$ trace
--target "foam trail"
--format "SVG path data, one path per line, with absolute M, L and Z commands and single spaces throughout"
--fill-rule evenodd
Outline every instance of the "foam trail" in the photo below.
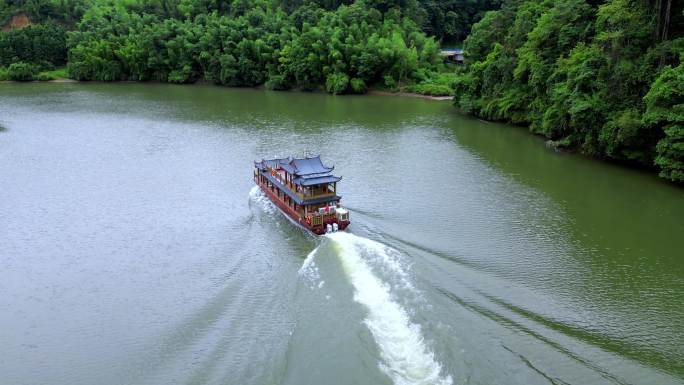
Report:
M 366 238 L 352 235 L 347 233 L 353 237 L 353 242 L 355 246 L 364 248 L 367 253 L 367 257 L 374 266 L 380 266 L 382 269 L 391 273 L 395 281 L 398 280 L 401 285 L 405 288 L 410 290 L 415 294 L 419 294 L 412 284 L 409 275 L 402 262 L 400 255 L 398 251 L 382 243 Z
M 303 263 L 299 270 L 299 275 L 302 276 L 306 275 L 310 275 L 313 273 L 315 269 L 314 258 L 319 248 L 320 247 L 317 247 L 309 253 Z
M 345 272 L 354 287 L 354 300 L 364 306 L 369 311 L 364 321 L 378 345 L 383 363 L 379 366 L 393 381 L 395 385 L 448 385 L 453 383 L 451 376 L 442 377 L 441 372 L 441 365 L 435 361 L 434 354 L 427 347 L 422 336 L 420 326 L 411 322 L 405 309 L 391 298 L 389 286 L 377 277 L 358 251 L 367 250 L 370 240 L 347 233 L 340 232 L 327 235 L 332 241 Z M 386 253 L 385 249 L 373 243 L 371 248 L 374 253 Z
M 261 191 L 260 187 L 255 185 L 250 189 L 249 194 L 250 199 L 256 199 L 260 196 L 263 195 Z
M 274 204 L 270 200 L 263 192 L 259 186 L 253 186 L 250 190 L 249 194 L 249 198 L 251 202 L 255 202 L 261 206 L 267 213 L 271 214 L 275 212 L 276 208 Z

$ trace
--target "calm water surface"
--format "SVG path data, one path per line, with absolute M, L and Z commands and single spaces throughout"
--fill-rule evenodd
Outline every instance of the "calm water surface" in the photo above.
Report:
M 523 130 L 459 116 L 449 103 L 394 97 L 346 97 L 195 86 L 120 84 L 0 84 L 0 283 L 0 383 L 22 385 L 317 384 L 684 384 L 684 191 L 647 174 L 552 151 Z M 252 160 L 275 155 L 302 154 L 319 152 L 344 178 L 340 190 L 353 218 L 349 233 L 316 239 L 290 224 L 252 185 Z

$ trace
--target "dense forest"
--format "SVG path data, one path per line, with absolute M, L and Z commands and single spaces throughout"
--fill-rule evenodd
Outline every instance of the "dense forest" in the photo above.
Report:
M 353 2 L 342 0 L 121 0 L 0 0 L 0 19 L 7 22 L 11 16 L 23 11 L 35 24 L 0 35 L 0 67 L 6 67 L 6 77 L 17 80 L 28 80 L 39 71 L 67 64 L 68 75 L 74 79 L 107 81 L 126 80 L 189 83 L 201 80 L 232 86 L 264 86 L 279 90 L 295 88 L 306 90 L 323 89 L 332 93 L 364 93 L 369 86 L 411 90 L 432 94 L 451 94 L 453 76 L 445 76 L 445 67 L 439 57 L 439 39 L 457 39 L 465 37 L 470 25 L 496 4 L 490 1 L 470 3 L 464 0 L 441 4 L 426 3 L 427 8 L 415 0 L 361 0 Z M 433 31 L 438 37 L 428 36 L 424 31 Z M 447 29 L 442 21 L 447 19 L 451 25 Z
M 484 118 L 528 126 L 533 133 L 546 137 L 554 147 L 576 149 L 592 156 L 645 168 L 657 168 L 663 178 L 684 183 L 684 3 L 667 0 L 143 0 L 0 0 L 0 25 L 11 25 L 18 15 L 25 16 L 25 25 L 0 32 L 0 77 L 17 80 L 50 79 L 50 69 L 75 79 L 108 81 L 127 80 L 184 83 L 203 81 L 232 86 L 260 86 L 275 89 L 325 90 L 331 93 L 364 93 L 369 86 L 431 94 L 455 94 L 455 105 L 463 111 Z M 464 38 L 466 64 L 457 68 L 442 64 L 438 47 L 456 45 Z
M 465 43 L 467 66 L 459 71 L 456 82 L 455 104 L 464 111 L 488 119 L 505 121 L 529 126 L 531 131 L 549 138 L 554 146 L 577 149 L 592 156 L 649 168 L 656 166 L 663 178 L 684 183 L 684 3 L 667 0 L 612 0 L 604 1 L 558 0 L 550 1 L 506 0 L 501 9 L 487 13 L 483 19 L 474 25 Z

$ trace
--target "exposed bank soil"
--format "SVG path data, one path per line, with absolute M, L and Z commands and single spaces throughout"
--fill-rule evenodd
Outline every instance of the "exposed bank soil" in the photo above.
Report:
M 31 24 L 30 20 L 26 14 L 13 15 L 10 21 L 3 26 L 0 30 L 3 32 L 7 32 L 13 29 L 20 29 L 25 27 Z
M 378 90 L 369 90 L 368 93 L 370 95 L 393 96 L 397 96 L 412 97 L 441 101 L 446 100 L 452 100 L 454 96 L 439 96 L 425 95 L 416 93 L 404 92 L 394 92 Z

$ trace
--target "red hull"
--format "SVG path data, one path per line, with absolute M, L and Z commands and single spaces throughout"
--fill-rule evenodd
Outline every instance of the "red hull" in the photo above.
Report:
M 339 232 L 343 230 L 351 223 L 348 221 L 344 222 L 340 222 L 336 220 L 331 220 L 321 225 L 313 226 L 308 223 L 305 218 L 299 215 L 299 213 L 280 200 L 268 187 L 260 183 L 255 182 L 271 201 L 278 207 L 280 211 L 286 215 L 297 224 L 315 235 L 323 235 L 326 231 L 326 224 L 338 223 Z

